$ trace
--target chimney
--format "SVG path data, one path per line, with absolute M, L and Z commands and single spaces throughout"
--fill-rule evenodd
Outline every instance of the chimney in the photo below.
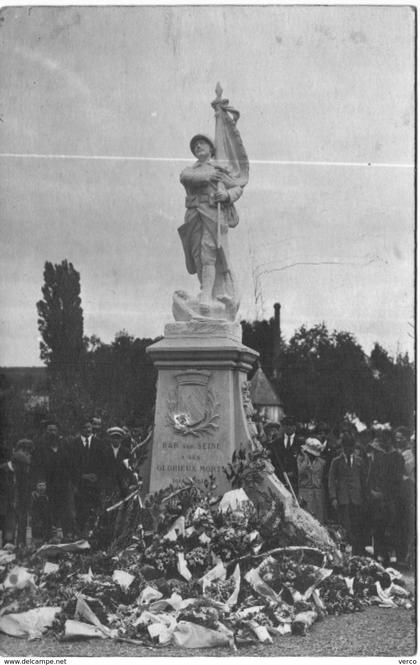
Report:
M 273 341 L 273 377 L 277 379 L 280 378 L 280 355 L 281 351 L 280 346 L 281 333 L 280 320 L 280 313 L 281 307 L 280 303 L 274 303 L 274 318 Z

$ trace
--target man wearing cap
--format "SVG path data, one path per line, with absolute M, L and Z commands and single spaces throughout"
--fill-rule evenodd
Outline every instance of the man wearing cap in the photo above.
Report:
M 236 226 L 238 222 L 238 216 L 233 204 L 242 195 L 243 189 L 231 174 L 229 168 L 222 167 L 214 160 L 215 150 L 213 141 L 205 135 L 197 134 L 191 139 L 190 147 L 197 160 L 193 166 L 185 168 L 180 175 L 180 179 L 186 190 L 186 206 L 185 223 L 178 229 L 184 248 L 187 269 L 190 274 L 197 274 L 201 287 L 200 298 L 200 311 L 204 314 L 208 313 L 213 299 L 228 305 L 232 301 L 234 290 L 233 279 L 229 263 L 228 245 L 227 240 L 228 228 Z M 218 240 L 217 226 L 218 222 L 218 204 L 220 208 L 220 235 Z
M 106 460 L 104 478 L 104 509 L 109 508 L 128 496 L 132 491 L 138 487 L 138 480 L 130 465 L 130 457 L 131 453 L 126 430 L 115 425 L 106 431 L 105 442 L 105 456 Z M 104 545 L 108 544 L 119 536 L 126 520 L 128 504 L 123 504 L 119 509 L 108 512 L 104 510 L 101 517 L 100 528 Z
M 130 448 L 127 442 L 127 435 L 123 428 L 115 426 L 108 429 L 106 433 L 107 444 L 106 449 L 105 486 L 107 494 L 112 494 L 118 487 L 120 498 L 124 497 L 128 494 L 128 490 L 130 486 L 138 483 L 130 466 Z

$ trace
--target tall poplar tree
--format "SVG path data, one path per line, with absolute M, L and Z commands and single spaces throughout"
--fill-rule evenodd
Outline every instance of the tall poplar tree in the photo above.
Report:
M 82 415 L 85 408 L 84 379 L 83 372 L 85 344 L 83 336 L 83 314 L 80 295 L 80 274 L 74 268 L 71 262 L 64 260 L 59 265 L 46 261 L 44 269 L 44 283 L 42 287 L 43 299 L 37 302 L 38 320 L 38 327 L 42 337 L 40 345 L 40 358 L 46 362 L 50 383 L 50 400 L 52 409 L 57 417 L 61 419 L 63 424 L 71 427 Z
M 84 347 L 83 334 L 83 311 L 81 305 L 80 290 L 80 275 L 66 259 L 59 264 L 45 263 L 44 274 L 44 284 L 42 288 L 43 299 L 37 302 L 38 317 L 38 325 L 42 338 L 40 345 L 41 357 L 54 374 L 59 372 L 64 378 L 72 377 L 80 362 Z

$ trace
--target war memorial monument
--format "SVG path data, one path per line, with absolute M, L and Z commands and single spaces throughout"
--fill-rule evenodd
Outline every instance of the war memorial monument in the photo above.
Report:
M 230 488 L 222 468 L 231 460 L 234 450 L 249 445 L 250 434 L 244 409 L 247 375 L 259 354 L 242 344 L 242 330 L 237 318 L 240 298 L 229 254 L 229 235 L 240 220 L 234 204 L 241 196 L 248 181 L 249 163 L 237 126 L 239 114 L 222 95 L 222 89 L 218 83 L 212 106 L 215 112 L 215 140 L 198 133 L 191 139 L 190 148 L 197 161 L 182 171 L 180 180 L 185 189 L 185 220 L 178 230 L 184 250 L 187 272 L 197 275 L 200 289 L 197 298 L 182 291 L 174 291 L 172 311 L 175 321 L 166 325 L 163 339 L 149 347 L 148 351 L 158 371 L 158 377 L 149 491 L 154 491 L 188 477 L 199 479 L 214 476 L 220 493 Z

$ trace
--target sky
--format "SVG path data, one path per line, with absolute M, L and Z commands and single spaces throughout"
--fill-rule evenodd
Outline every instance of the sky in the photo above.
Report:
M 8 7 L 0 11 L 0 77 L 3 95 L 0 107 L 0 216 L 2 233 L 0 295 L 0 366 L 40 365 L 36 305 L 41 296 L 44 262 L 70 260 L 81 275 L 85 333 L 109 342 L 123 328 L 136 337 L 158 337 L 171 319 L 172 292 L 181 288 L 195 295 L 199 289 L 196 277 L 187 274 L 177 230 L 184 218 L 184 191 L 179 181 L 179 172 L 193 160 L 188 141 L 196 132 L 214 133 L 214 113 L 210 105 L 218 80 L 230 102 L 242 113 L 238 126 L 250 160 L 250 180 L 237 206 L 241 223 L 230 231 L 231 260 L 242 292 L 240 319 L 272 317 L 274 301 L 282 304 L 282 334 L 288 340 L 297 328 L 324 321 L 329 329 L 352 331 L 368 354 L 376 340 L 392 354 L 413 350 L 414 262 L 414 11 L 406 6 L 216 6 L 58 7 Z

